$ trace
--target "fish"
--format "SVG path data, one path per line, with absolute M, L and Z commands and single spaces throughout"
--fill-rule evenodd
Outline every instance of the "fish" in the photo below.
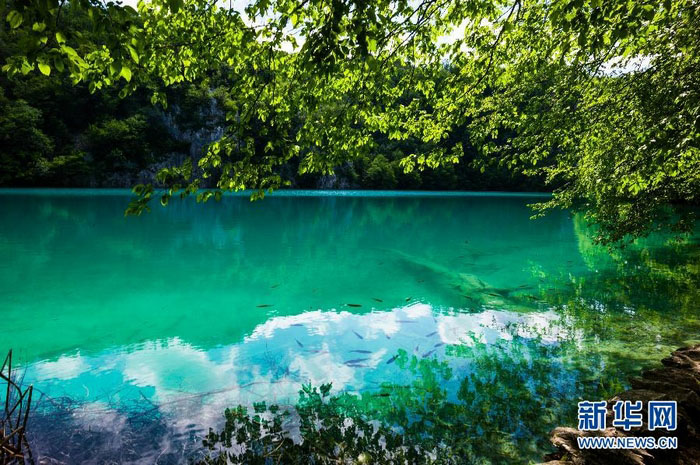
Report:
M 413 297 L 408 297 L 404 300 L 407 302 L 409 302 L 412 298 Z
M 356 368 L 367 368 L 370 366 L 363 364 L 348 364 L 345 366 Z
M 354 330 L 351 331 L 360 339 L 364 339 L 365 338 Z
M 376 393 L 372 395 L 376 397 L 388 397 L 391 395 L 388 393 Z
M 422 283 L 426 280 L 422 279 L 417 280 L 418 283 Z
M 404 319 L 400 320 L 396 320 L 397 322 L 402 323 L 416 323 L 416 321 L 411 320 L 407 320 Z
M 256 306 L 258 307 L 256 308 L 264 308 L 273 306 L 273 304 L 261 304 Z
M 473 297 L 466 295 L 462 296 L 471 301 L 475 300 L 473 298 Z
M 398 355 L 395 355 L 389 359 L 386 363 L 386 364 L 390 364 L 394 362 L 398 357 Z
M 344 362 L 344 364 L 349 365 L 356 364 L 365 361 L 369 360 L 369 358 L 358 358 L 360 359 L 355 359 L 349 360 Z
M 269 287 L 272 289 L 277 288 L 279 285 L 280 284 L 275 284 Z
M 429 356 L 436 351 L 434 350 L 436 349 L 433 349 L 427 352 L 422 355 L 422 358 L 425 358 Z
M 383 302 L 383 300 L 379 298 L 374 297 L 371 299 L 377 302 Z
M 502 295 L 496 293 L 492 293 L 488 292 L 490 293 L 486 293 L 487 295 L 495 297 L 502 297 Z
M 297 339 L 295 339 L 296 343 L 302 348 L 305 346 Z
M 516 288 L 521 289 L 531 288 L 532 286 L 528 284 L 525 284 L 521 285 Z
M 349 352 L 357 353 L 361 353 L 368 354 L 372 353 L 372 351 L 366 350 L 352 350 Z
M 305 353 L 314 354 L 326 354 L 331 353 L 327 350 L 319 349 L 305 349 L 304 351 Z
M 303 327 L 304 325 L 300 323 L 295 323 L 290 326 L 292 326 Z
M 385 333 L 386 340 L 387 339 L 391 339 L 391 335 L 390 337 L 389 335 Z
M 426 337 L 431 337 L 437 334 L 439 332 L 435 331 L 430 333 L 426 335 L 424 336 Z
M 434 345 L 435 348 L 440 347 L 446 344 L 443 342 L 441 342 Z
M 361 304 L 347 303 L 349 304 L 345 304 L 349 307 L 362 307 L 362 305 Z

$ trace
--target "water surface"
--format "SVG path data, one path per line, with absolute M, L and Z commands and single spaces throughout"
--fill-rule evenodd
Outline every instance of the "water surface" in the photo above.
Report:
M 255 203 L 242 196 L 226 196 L 221 203 L 174 202 L 138 218 L 123 217 L 128 191 L 33 191 L 4 191 L 0 196 L 0 316 L 0 350 L 13 349 L 23 368 L 24 379 L 40 392 L 32 433 L 36 454 L 98 462 L 102 460 L 177 463 L 196 453 L 205 429 L 219 425 L 224 408 L 263 400 L 292 405 L 302 383 L 333 383 L 333 392 L 368 393 L 391 386 L 412 386 L 427 376 L 400 360 L 432 361 L 451 370 L 439 383 L 448 401 L 466 405 L 475 441 L 492 429 L 520 448 L 517 454 L 499 448 L 496 460 L 523 464 L 547 451 L 546 430 L 571 420 L 581 396 L 605 396 L 625 386 L 627 376 L 657 363 L 671 348 L 698 339 L 698 246 L 695 238 L 678 245 L 656 236 L 614 254 L 594 245 L 582 219 L 560 210 L 533 222 L 528 204 L 543 199 L 528 195 L 349 193 L 334 195 L 288 191 Z M 72 439 L 57 441 L 60 430 Z

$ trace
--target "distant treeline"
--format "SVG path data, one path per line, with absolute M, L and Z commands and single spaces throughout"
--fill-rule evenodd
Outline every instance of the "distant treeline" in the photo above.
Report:
M 165 109 L 151 103 L 152 90 L 148 88 L 121 99 L 116 90 L 107 88 L 92 94 L 84 83 L 74 85 L 63 73 L 53 72 L 48 77 L 35 73 L 11 78 L 0 72 L 0 186 L 33 187 L 129 187 L 135 184 L 153 182 L 159 168 L 181 163 L 184 157 L 192 157 L 196 163 L 208 144 L 219 137 L 225 124 L 227 86 L 224 78 L 215 75 L 205 82 L 170 87 L 166 90 L 168 105 Z M 461 138 L 466 153 L 458 164 L 407 173 L 399 165 L 399 160 L 409 154 L 421 154 L 426 148 L 413 141 L 393 141 L 381 135 L 375 135 L 374 147 L 368 154 L 350 161 L 335 169 L 335 175 L 298 174 L 297 157 L 279 168 L 279 174 L 295 188 L 362 189 L 489 190 L 528 191 L 548 190 L 541 179 L 514 174 L 507 169 L 489 165 L 482 171 L 474 162 L 477 156 L 466 133 L 451 136 Z M 5 27 L 0 32 L 0 63 L 14 52 L 18 45 Z M 67 20 L 77 22 L 81 20 L 72 9 L 66 9 Z M 266 146 L 265 136 L 253 132 L 256 145 Z

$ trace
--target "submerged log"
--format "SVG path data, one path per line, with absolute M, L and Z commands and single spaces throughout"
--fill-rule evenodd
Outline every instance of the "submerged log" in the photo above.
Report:
M 602 431 L 589 432 L 567 427 L 558 427 L 552 432 L 551 441 L 558 451 L 545 457 L 546 465 L 603 465 L 608 464 L 629 465 L 695 465 L 700 464 L 700 345 L 678 349 L 662 361 L 663 367 L 645 371 L 641 376 L 630 380 L 631 389 L 608 400 L 607 425 L 611 425 L 613 418 L 612 407 L 617 400 L 643 401 L 643 426 L 627 432 L 623 430 L 610 427 Z M 633 450 L 611 449 L 578 449 L 577 437 L 656 437 L 669 436 L 678 438 L 678 448 L 671 450 L 656 449 L 652 450 L 638 449 Z M 675 400 L 677 404 L 677 429 L 671 432 L 664 430 L 649 431 L 647 423 L 647 404 L 653 400 Z

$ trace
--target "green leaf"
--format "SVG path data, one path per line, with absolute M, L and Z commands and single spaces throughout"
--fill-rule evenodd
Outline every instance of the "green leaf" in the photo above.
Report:
M 38 63 L 38 67 L 41 73 L 45 75 L 45 76 L 49 76 L 51 71 L 51 69 L 49 65 L 45 63 Z
M 65 68 L 63 60 L 59 57 L 54 57 L 53 64 L 54 62 L 54 68 L 56 68 L 58 72 L 63 72 Z
M 60 32 L 56 32 L 55 36 L 58 43 L 60 44 L 64 44 L 66 41 L 66 39 L 64 35 Z
M 41 32 L 45 30 L 46 26 L 47 25 L 43 22 L 37 23 L 35 22 L 32 27 L 32 30 L 37 32 Z
M 368 38 L 368 50 L 371 52 L 375 52 L 377 49 L 377 41 L 374 39 L 370 38 L 369 40 Z
M 127 68 L 129 67 L 123 65 L 121 70 L 120 75 L 122 77 L 128 82 L 131 80 L 132 74 L 130 68 Z
M 8 23 L 9 23 L 11 28 L 15 29 L 19 27 L 22 23 L 23 22 L 23 18 L 22 14 L 15 10 L 11 10 L 8 14 L 6 19 Z
M 133 46 L 127 44 L 126 46 L 129 53 L 133 61 L 138 64 L 139 62 L 139 56 L 136 50 Z
M 61 45 L 61 50 L 67 55 L 72 58 L 78 58 L 78 55 L 76 51 L 71 47 L 63 45 L 62 47 Z

